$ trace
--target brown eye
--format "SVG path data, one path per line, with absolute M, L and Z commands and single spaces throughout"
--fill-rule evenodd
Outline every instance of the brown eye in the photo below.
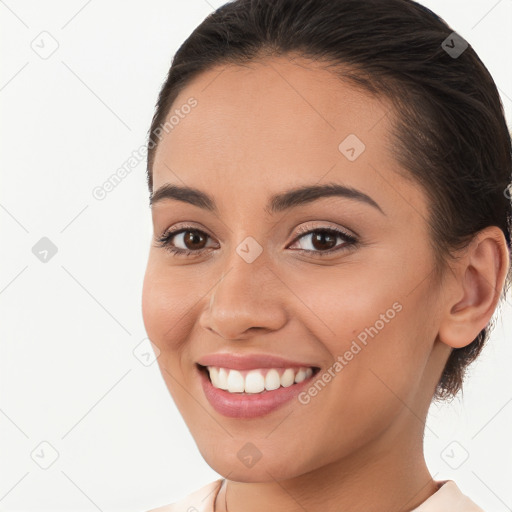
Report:
M 180 229 L 165 232 L 156 242 L 157 247 L 161 247 L 178 256 L 182 255 L 186 256 L 198 255 L 209 248 L 205 246 L 210 236 L 199 229 L 185 227 Z
M 333 248 L 336 244 L 337 236 L 325 231 L 319 231 L 312 234 L 311 243 L 314 248 L 318 250 L 328 250 Z
M 353 236 L 340 230 L 329 228 L 317 228 L 306 231 L 299 229 L 303 234 L 296 238 L 294 243 L 299 245 L 298 251 L 315 256 L 322 256 L 331 254 L 357 245 L 357 239 Z M 337 244 L 337 240 L 341 240 L 343 244 Z
M 340 230 L 329 228 L 317 228 L 306 232 L 302 229 L 298 230 L 304 234 L 296 238 L 295 243 L 299 245 L 298 251 L 313 256 L 322 256 L 327 255 L 353 247 L 357 244 L 357 239 L 353 236 Z M 194 256 L 199 255 L 208 250 L 207 243 L 211 237 L 203 231 L 192 227 L 183 227 L 174 231 L 166 231 L 156 242 L 157 247 L 162 247 L 171 253 L 177 256 Z M 340 239 L 343 243 L 337 244 Z M 305 240 L 310 239 L 309 243 Z
M 198 231 L 187 230 L 182 232 L 184 234 L 183 239 L 183 243 L 186 249 L 195 250 L 199 250 L 203 248 L 206 243 L 207 236 L 203 236 L 202 232 Z

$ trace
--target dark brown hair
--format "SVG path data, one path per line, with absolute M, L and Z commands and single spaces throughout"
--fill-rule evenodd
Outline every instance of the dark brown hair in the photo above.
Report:
M 511 140 L 497 88 L 490 74 L 473 49 L 431 10 L 411 0 L 237 0 L 225 4 L 207 16 L 178 49 L 160 93 L 149 132 L 147 178 L 150 195 L 152 191 L 152 164 L 164 123 L 177 96 L 198 74 L 223 64 L 239 65 L 270 56 L 297 55 L 319 62 L 342 79 L 374 95 L 382 95 L 394 104 L 391 150 L 397 161 L 408 172 L 402 176 L 420 183 L 428 198 L 431 243 L 435 260 L 434 277 L 440 278 L 459 249 L 464 249 L 477 232 L 488 226 L 498 226 L 504 233 L 510 255 L 512 226 L 509 187 L 511 182 L 512 162 Z M 468 346 L 452 350 L 434 394 L 435 401 L 455 396 L 461 388 L 467 368 L 479 355 L 494 325 L 492 320 Z M 511 280 L 510 271 L 500 298 L 506 296 Z M 449 52 L 450 48 L 464 51 L 459 55 Z

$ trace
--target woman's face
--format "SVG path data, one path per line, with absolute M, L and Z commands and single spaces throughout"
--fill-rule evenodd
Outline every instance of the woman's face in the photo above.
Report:
M 146 332 L 159 351 L 158 363 L 170 392 L 207 463 L 218 473 L 243 482 L 291 478 L 341 460 L 355 465 L 371 459 L 408 455 L 404 450 L 421 449 L 423 421 L 449 350 L 437 337 L 442 297 L 433 280 L 433 258 L 427 230 L 427 204 L 423 191 L 397 173 L 399 166 L 387 145 L 392 113 L 389 105 L 343 83 L 309 61 L 279 57 L 244 66 L 221 66 L 200 75 L 178 95 L 169 117 L 172 128 L 162 132 L 154 163 L 152 216 L 154 231 L 144 282 L 142 307 Z M 165 185 L 194 188 L 210 200 L 191 194 L 157 199 L 158 190 Z M 329 184 L 340 194 L 313 191 L 294 194 L 287 200 L 273 198 L 304 187 L 323 187 Z M 197 362 L 228 370 L 213 370 L 225 391 L 213 386 Z M 167 231 L 184 229 L 161 248 L 155 241 Z M 310 367 L 317 373 L 291 385 L 301 366 Z M 270 355 L 287 360 L 283 362 L 259 357 Z M 172 254 L 170 247 L 192 254 Z M 248 356 L 243 361 L 225 355 Z M 256 393 L 265 384 L 270 390 Z

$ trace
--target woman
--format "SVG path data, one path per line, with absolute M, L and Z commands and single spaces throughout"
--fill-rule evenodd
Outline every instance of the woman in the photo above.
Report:
M 154 233 L 143 288 L 143 317 L 148 336 L 158 349 L 161 373 L 206 462 L 223 477 L 161 511 L 351 510 L 428 512 L 447 509 L 453 512 L 482 511 L 452 480 L 434 481 L 422 454 L 425 422 L 431 401 L 448 399 L 460 391 L 467 366 L 477 357 L 488 337 L 491 317 L 510 284 L 511 142 L 495 83 L 473 49 L 430 10 L 410 0 L 238 0 L 218 8 L 196 28 L 176 53 L 158 101 L 149 136 L 148 176 Z

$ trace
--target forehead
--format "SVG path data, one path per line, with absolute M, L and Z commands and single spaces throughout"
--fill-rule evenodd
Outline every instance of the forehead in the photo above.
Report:
M 273 57 L 245 65 L 221 65 L 202 73 L 182 90 L 172 106 L 168 119 L 173 116 L 172 129 L 163 135 L 157 149 L 153 171 L 154 190 L 165 183 L 182 181 L 188 185 L 220 190 L 229 184 L 231 194 L 250 185 L 254 193 L 259 189 L 278 189 L 293 185 L 317 183 L 325 177 L 371 192 L 380 186 L 374 174 L 389 173 L 397 164 L 387 146 L 389 138 L 390 123 L 393 113 L 389 102 L 357 89 L 310 60 Z M 355 154 L 351 147 L 355 149 L 357 159 L 346 158 Z M 367 181 L 373 175 L 373 185 Z

